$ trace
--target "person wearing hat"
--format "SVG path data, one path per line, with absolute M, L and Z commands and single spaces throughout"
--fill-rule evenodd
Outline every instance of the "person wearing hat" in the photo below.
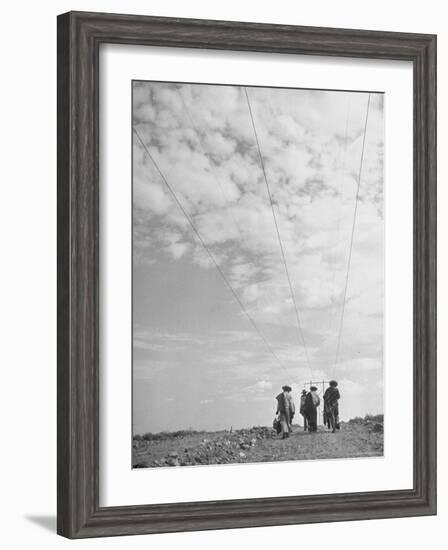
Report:
M 276 413 L 279 417 L 281 428 L 282 439 L 289 438 L 289 433 L 293 431 L 291 425 L 295 412 L 295 408 L 293 400 L 291 394 L 292 388 L 288 385 L 284 385 L 282 388 L 282 392 L 276 396 L 277 404 L 277 409 Z
M 308 423 L 307 418 L 305 411 L 305 404 L 307 392 L 306 389 L 303 389 L 302 392 L 300 399 L 300 414 L 302 415 L 304 423 L 304 431 L 307 431 L 308 427 Z
M 324 409 L 326 416 L 329 421 L 330 427 L 333 434 L 340 428 L 339 419 L 339 409 L 338 402 L 340 398 L 340 393 L 337 387 L 338 385 L 337 381 L 331 380 L 329 383 L 329 387 L 327 388 L 323 397 L 324 401 Z
M 309 427 L 309 432 L 317 432 L 317 408 L 320 404 L 320 399 L 317 393 L 317 387 L 311 386 L 309 391 L 306 396 L 305 401 L 305 415 L 306 415 Z

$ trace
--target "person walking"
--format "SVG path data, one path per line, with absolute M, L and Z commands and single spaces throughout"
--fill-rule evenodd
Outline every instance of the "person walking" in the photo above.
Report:
M 289 385 L 284 385 L 282 388 L 282 392 L 276 396 L 277 404 L 277 413 L 279 417 L 281 428 L 282 439 L 288 438 L 290 433 L 292 430 L 291 424 L 295 413 L 295 408 L 293 400 L 291 395 L 292 389 Z
M 305 403 L 305 412 L 308 422 L 309 428 L 309 432 L 313 433 L 317 431 L 317 409 L 320 405 L 320 399 L 317 393 L 317 387 L 311 385 L 310 390 L 306 396 Z
M 329 383 L 329 387 L 327 388 L 323 397 L 324 401 L 324 411 L 333 434 L 336 430 L 340 429 L 339 418 L 339 405 L 340 393 L 337 387 L 338 385 L 337 381 L 331 380 Z
M 305 404 L 307 392 L 304 388 L 302 392 L 300 399 L 300 414 L 302 415 L 304 424 L 304 431 L 307 431 L 308 427 L 308 423 L 307 418 L 305 411 Z

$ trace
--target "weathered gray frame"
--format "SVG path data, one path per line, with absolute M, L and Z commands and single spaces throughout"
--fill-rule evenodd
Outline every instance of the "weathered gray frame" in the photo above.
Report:
M 58 533 L 70 538 L 231 528 L 407 516 L 436 514 L 436 120 L 436 37 L 432 35 L 381 32 L 123 15 L 71 12 L 58 16 L 58 523 Z M 99 47 L 103 43 L 111 43 L 249 51 L 404 60 L 412 61 L 414 70 L 414 452 L 414 489 L 346 494 L 303 496 L 137 506 L 99 507 L 99 461 L 98 452 L 99 428 L 98 375 L 99 355 L 98 338 L 99 316 L 98 292 L 99 278 L 99 186 L 98 123 Z

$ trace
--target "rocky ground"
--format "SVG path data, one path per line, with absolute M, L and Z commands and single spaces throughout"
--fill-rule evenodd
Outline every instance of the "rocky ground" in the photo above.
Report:
M 234 431 L 181 433 L 176 435 L 165 434 L 159 439 L 147 440 L 137 436 L 133 442 L 133 467 L 138 468 L 237 463 L 245 463 L 358 457 L 383 456 L 383 423 L 357 419 L 346 423 L 341 423 L 341 430 L 333 435 L 321 426 L 317 433 L 310 434 L 297 425 L 288 439 L 283 440 L 269 427 L 256 427 Z

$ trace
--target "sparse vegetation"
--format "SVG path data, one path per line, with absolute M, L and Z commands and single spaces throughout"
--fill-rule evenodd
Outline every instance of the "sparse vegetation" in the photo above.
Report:
M 148 432 L 142 435 L 137 434 L 133 436 L 133 439 L 137 441 L 164 441 L 174 439 L 182 438 L 191 435 L 195 435 L 205 433 L 204 431 L 186 430 L 179 430 L 174 432 L 162 432 L 154 433 Z
M 368 421 L 375 422 L 384 423 L 384 415 L 382 414 L 378 414 L 374 415 L 370 414 L 368 414 L 365 416 L 365 420 Z
M 358 416 L 353 418 L 349 420 L 349 423 L 360 424 L 376 422 L 379 423 L 384 423 L 384 415 L 382 414 L 375 414 L 377 415 L 370 414 L 366 414 L 364 418 Z
M 358 416 L 347 423 L 342 422 L 340 431 L 334 434 L 321 427 L 315 435 L 305 432 L 298 426 L 294 427 L 291 438 L 279 441 L 279 437 L 271 427 L 256 426 L 246 429 L 211 432 L 188 430 L 181 430 L 174 432 L 149 433 L 133 438 L 133 468 L 140 468 L 174 466 L 184 466 L 254 462 L 267 462 L 287 460 L 338 458 L 369 456 L 381 456 L 383 452 L 383 433 L 382 415 L 366 415 L 365 419 Z
M 360 417 L 356 417 L 350 420 L 349 424 L 353 425 L 364 426 L 374 433 L 382 434 L 384 430 L 384 414 L 378 414 L 374 415 L 372 414 L 367 414 L 364 418 Z

